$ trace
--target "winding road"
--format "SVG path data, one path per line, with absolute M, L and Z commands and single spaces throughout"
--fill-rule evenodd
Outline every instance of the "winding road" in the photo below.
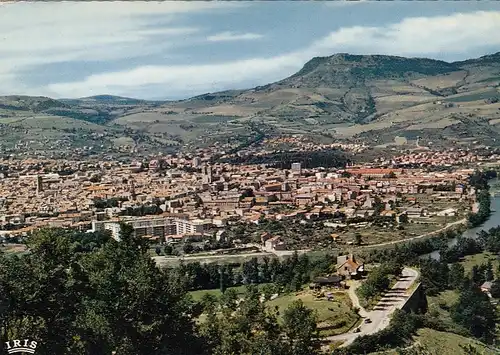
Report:
M 329 341 L 345 341 L 342 345 L 343 347 L 352 343 L 357 337 L 375 333 L 387 327 L 390 322 L 390 317 L 395 310 L 401 308 L 405 303 L 411 292 L 411 288 L 418 277 L 419 273 L 413 269 L 405 267 L 399 279 L 390 290 L 386 292 L 372 311 L 367 311 L 362 308 L 356 295 L 355 290 L 359 284 L 355 284 L 349 290 L 349 295 L 352 301 L 354 307 L 358 307 L 360 310 L 359 314 L 364 318 L 368 318 L 373 322 L 369 323 L 364 322 L 358 327 L 360 331 L 356 333 L 353 331 L 335 336 L 331 336 L 323 339 Z
M 295 251 L 301 254 L 309 252 L 311 250 L 289 250 L 280 251 L 272 250 L 268 251 L 264 250 L 260 244 L 250 243 L 244 246 L 251 247 L 255 247 L 262 250 L 258 252 L 237 254 L 229 254 L 195 255 L 197 254 L 180 257 L 153 256 L 152 258 L 160 267 L 170 261 L 191 260 L 197 260 L 201 262 L 209 262 L 214 259 L 226 259 L 248 257 L 246 258 L 268 256 L 273 254 L 280 257 L 293 255 Z M 416 240 L 437 234 L 448 229 L 449 228 L 459 224 L 463 224 L 467 222 L 466 218 L 450 223 L 449 223 L 444 227 L 438 230 L 437 230 L 417 236 L 404 239 L 370 245 L 362 246 L 361 249 L 369 249 L 391 245 L 410 242 L 411 241 Z
M 416 240 L 437 234 L 446 230 L 453 226 L 461 224 L 465 224 L 467 221 L 466 217 L 462 219 L 454 222 L 449 223 L 444 227 L 437 230 L 420 235 L 417 236 L 404 239 L 387 242 L 376 244 L 371 245 L 367 245 L 367 246 L 363 248 L 375 248 L 383 246 L 392 245 L 409 242 L 415 240 Z

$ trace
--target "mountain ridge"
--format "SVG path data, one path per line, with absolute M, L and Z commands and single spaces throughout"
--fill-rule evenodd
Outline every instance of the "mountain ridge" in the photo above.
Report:
M 302 134 L 354 141 L 363 141 L 373 145 L 393 145 L 397 139 L 413 143 L 418 135 L 422 144 L 468 142 L 496 142 L 500 134 L 500 52 L 476 58 L 452 62 L 426 58 L 379 55 L 359 55 L 339 53 L 324 57 L 315 57 L 306 62 L 299 71 L 278 81 L 254 88 L 207 93 L 176 101 L 151 101 L 104 94 L 86 98 L 57 100 L 39 97 L 30 99 L 26 96 L 0 96 L 0 108 L 4 117 L 21 112 L 52 115 L 87 121 L 104 126 L 117 125 L 169 141 L 190 144 L 202 144 L 248 136 L 250 123 L 265 127 L 271 134 Z

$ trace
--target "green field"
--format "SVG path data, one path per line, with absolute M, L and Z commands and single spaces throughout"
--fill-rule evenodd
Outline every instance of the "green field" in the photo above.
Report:
M 459 295 L 457 291 L 451 290 L 441 292 L 438 296 L 427 297 L 428 303 L 428 313 L 432 316 L 439 319 L 443 326 L 458 333 L 466 332 L 464 330 L 451 320 L 450 309 L 458 300 Z
M 426 350 L 431 354 L 448 355 L 467 355 L 470 353 L 460 347 L 469 344 L 484 354 L 499 354 L 497 352 L 478 341 L 455 334 L 446 332 L 442 332 L 426 328 L 419 330 L 415 339 Z
M 408 350 L 412 349 L 416 352 L 410 354 L 435 355 L 469 355 L 470 353 L 465 346 L 470 345 L 481 354 L 488 355 L 499 354 L 499 351 L 483 343 L 476 340 L 458 335 L 453 333 L 437 331 L 429 328 L 424 328 L 419 330 L 414 338 L 414 343 L 406 349 Z M 396 355 L 403 354 L 398 350 L 393 349 L 369 354 L 373 355 Z
M 312 292 L 307 290 L 296 293 L 284 294 L 274 300 L 266 302 L 270 310 L 277 310 L 280 318 L 288 306 L 294 301 L 299 299 L 303 302 L 305 306 L 316 312 L 318 319 L 318 326 L 321 336 L 327 336 L 341 334 L 346 332 L 354 327 L 359 323 L 360 317 L 352 308 L 352 304 L 349 297 L 346 292 L 333 292 L 333 300 L 329 301 L 324 298 L 317 299 Z M 200 301 L 205 294 L 210 294 L 220 297 L 221 293 L 219 289 L 205 290 L 191 291 L 189 293 L 195 301 Z M 245 286 L 234 287 L 239 296 L 243 296 L 245 288 Z M 264 287 L 262 283 L 259 288 Z
M 495 97 L 499 98 L 499 94 L 497 90 L 493 89 L 491 90 L 484 91 L 482 92 L 472 93 L 464 95 L 447 98 L 446 98 L 442 101 L 451 102 L 467 102 L 472 101 L 483 100 Z
M 200 116 L 194 117 L 190 120 L 196 123 L 224 123 L 238 118 L 238 116 L 232 116 L 212 115 L 202 115 L 204 116 Z
M 200 301 L 206 293 L 207 294 L 211 294 L 220 297 L 222 294 L 220 290 L 221 289 L 210 289 L 208 290 L 202 290 L 190 291 L 189 293 L 195 301 Z M 245 286 L 240 286 L 236 287 L 232 287 L 230 288 L 236 290 L 237 294 L 241 296 L 244 292 L 245 288 Z M 263 285 L 259 285 L 260 288 Z
M 491 253 L 486 252 L 477 254 L 466 256 L 463 261 L 460 262 L 464 267 L 466 275 L 470 273 L 474 265 L 478 265 L 485 264 L 490 260 L 492 263 L 495 276 L 498 277 L 498 271 L 499 261 L 495 255 Z
M 318 326 L 321 336 L 327 336 L 340 334 L 346 332 L 357 324 L 359 320 L 359 316 L 353 311 L 351 302 L 346 292 L 333 292 L 334 296 L 332 302 L 325 299 L 316 299 L 314 295 L 308 291 L 304 291 L 296 294 L 291 294 L 282 296 L 267 303 L 270 308 L 277 308 L 281 316 L 285 310 L 294 300 L 301 299 L 305 306 L 317 312 L 318 320 Z

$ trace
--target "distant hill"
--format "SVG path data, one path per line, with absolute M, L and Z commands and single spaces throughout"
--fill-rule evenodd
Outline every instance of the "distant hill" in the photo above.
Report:
M 494 143 L 500 132 L 500 53 L 454 63 L 424 58 L 407 58 L 394 56 L 337 54 L 327 57 L 312 58 L 297 73 L 280 81 L 248 90 L 238 90 L 200 95 L 187 100 L 162 105 L 160 111 L 173 114 L 157 116 L 159 121 L 153 130 L 172 123 L 173 119 L 181 117 L 185 120 L 199 120 L 206 116 L 216 117 L 220 122 L 227 116 L 233 126 L 238 122 L 253 121 L 273 127 L 278 132 L 333 136 L 338 138 L 364 140 L 376 145 L 392 144 L 395 140 L 415 142 L 418 136 L 421 144 L 478 141 Z M 125 118 L 126 124 L 141 126 L 141 119 L 140 115 Z
M 120 127 L 142 133 L 154 139 L 171 144 L 199 145 L 245 139 L 257 127 L 265 128 L 266 132 L 309 135 L 318 139 L 360 141 L 385 147 L 402 144 L 410 148 L 432 145 L 466 144 L 470 145 L 479 144 L 497 145 L 500 141 L 500 53 L 452 63 L 424 58 L 409 58 L 381 55 L 353 55 L 344 53 L 310 59 L 297 73 L 277 82 L 247 90 L 231 90 L 200 95 L 189 99 L 176 101 L 149 101 L 110 95 L 99 95 L 85 98 L 56 100 L 43 97 L 11 96 L 0 97 L 0 117 L 8 118 L 20 113 L 64 117 L 106 126 Z
M 142 152 L 146 150 L 161 151 L 171 151 L 179 142 L 158 137 L 123 126 L 112 124 L 113 120 L 126 114 L 131 110 L 140 110 L 153 104 L 135 100 L 136 104 L 121 101 L 117 102 L 110 100 L 104 103 L 91 102 L 86 104 L 77 100 L 56 100 L 46 97 L 37 97 L 14 95 L 0 97 L 0 150 L 1 154 L 6 154 L 53 157 L 75 157 L 90 156 L 98 154 L 113 154 L 121 155 L 133 152 Z
M 61 102 L 79 105 L 86 104 L 100 104 L 123 105 L 133 105 L 152 104 L 164 102 L 165 101 L 153 101 L 137 99 L 133 98 L 125 97 L 110 95 L 97 95 L 93 96 L 75 99 L 59 99 Z

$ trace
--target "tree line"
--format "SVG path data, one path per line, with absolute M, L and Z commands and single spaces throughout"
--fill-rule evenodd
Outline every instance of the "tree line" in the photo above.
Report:
M 291 256 L 283 260 L 275 258 L 264 257 L 260 263 L 257 258 L 253 258 L 240 264 L 231 264 L 219 265 L 214 263 L 202 264 L 198 262 L 188 263 L 183 263 L 178 267 L 171 270 L 176 270 L 183 275 L 186 282 L 186 289 L 193 290 L 214 289 L 219 288 L 223 291 L 228 288 L 244 285 L 255 285 L 267 283 L 274 283 L 278 288 L 288 292 L 294 292 L 300 290 L 304 284 L 308 283 L 316 276 L 328 272 L 332 263 L 333 256 L 329 254 L 319 258 L 313 259 L 304 254 L 299 255 L 295 253 Z
M 469 228 L 477 227 L 486 221 L 489 217 L 491 212 L 490 207 L 490 196 L 488 180 L 496 177 L 497 175 L 496 171 L 492 170 L 487 171 L 477 171 L 469 177 L 469 185 L 475 189 L 477 194 L 477 201 L 479 205 L 478 212 L 469 214 L 468 219 L 468 224 Z
M 36 354 L 71 354 L 108 355 L 115 351 L 117 355 L 163 354 L 167 355 L 216 354 L 284 354 L 308 355 L 317 353 L 316 315 L 299 302 L 294 303 L 282 314 L 266 308 L 254 284 L 269 281 L 296 289 L 311 277 L 311 269 L 321 270 L 326 262 L 326 257 L 321 263 L 295 254 L 287 261 L 277 263 L 269 260 L 269 269 L 253 260 L 241 265 L 241 283 L 247 285 L 243 300 L 236 297 L 229 281 L 228 269 L 221 266 L 217 272 L 207 267 L 185 265 L 174 269 L 159 269 L 148 254 L 149 246 L 147 241 L 134 237 L 130 226 L 122 225 L 122 242 L 114 241 L 108 233 L 81 233 L 64 229 L 46 229 L 35 232 L 26 242 L 30 252 L 17 255 L 0 253 L 0 336 L 2 344 L 8 340 L 29 338 L 38 342 Z M 214 286 L 211 282 L 218 284 L 224 292 L 219 300 L 206 298 L 197 303 L 188 293 L 188 289 Z M 209 283 L 205 279 L 206 275 L 200 269 L 209 272 Z M 7 351 L 3 346 L 0 355 Z M 269 295 L 274 289 L 264 292 Z
M 335 167 L 339 168 L 344 167 L 351 161 L 344 153 L 336 149 L 321 149 L 323 150 L 311 151 L 292 151 L 278 152 L 260 155 L 237 156 L 220 161 L 233 164 L 265 164 L 271 167 L 282 169 L 291 169 L 292 163 L 301 162 L 303 168 L 311 168 L 322 167 L 326 168 Z
M 371 301 L 388 289 L 390 285 L 392 279 L 399 277 L 402 273 L 403 269 L 403 265 L 397 262 L 394 261 L 390 262 L 385 262 L 380 266 L 369 273 L 367 278 L 357 290 L 356 290 L 362 301 L 366 303 Z

